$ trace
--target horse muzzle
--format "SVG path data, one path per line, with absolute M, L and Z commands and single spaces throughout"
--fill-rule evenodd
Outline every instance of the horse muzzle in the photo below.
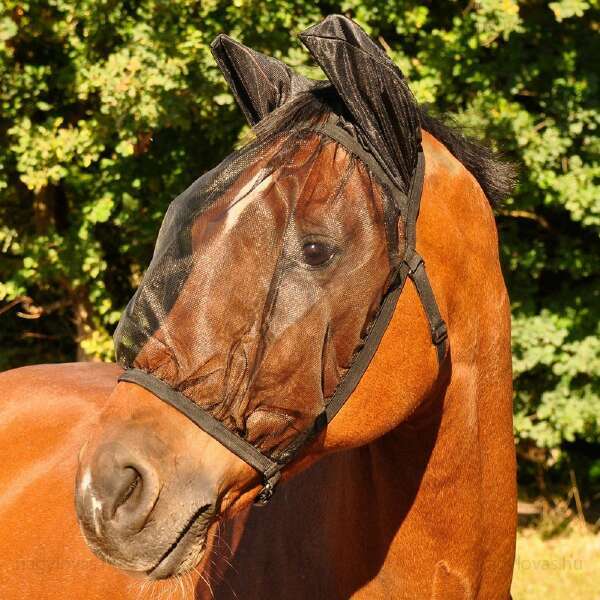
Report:
M 224 505 L 229 506 L 240 482 L 246 487 L 257 476 L 245 464 L 209 436 L 196 428 L 176 411 L 137 386 L 123 383 L 116 387 L 99 425 L 80 453 L 75 495 L 77 516 L 86 542 L 95 554 L 105 561 L 122 569 L 161 579 L 184 572 L 196 566 L 204 554 L 209 530 Z

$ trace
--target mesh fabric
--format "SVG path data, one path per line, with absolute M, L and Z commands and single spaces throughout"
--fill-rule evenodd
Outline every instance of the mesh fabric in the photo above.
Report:
M 125 368 L 137 368 L 158 378 L 218 419 L 224 426 L 270 456 L 276 456 L 295 436 L 309 428 L 325 407 L 361 345 L 389 283 L 390 266 L 383 205 L 386 194 L 367 166 L 340 144 L 306 126 L 264 136 L 235 153 L 199 179 L 170 204 L 158 236 L 153 258 L 140 286 L 124 312 L 115 334 L 117 361 Z M 328 260 L 316 266 L 307 261 L 306 248 L 325 248 Z

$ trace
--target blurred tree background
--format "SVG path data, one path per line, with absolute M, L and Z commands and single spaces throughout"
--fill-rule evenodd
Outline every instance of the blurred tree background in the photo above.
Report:
M 340 2 L 297 0 L 21 0 L 2 0 L 0 11 L 0 369 L 41 362 L 112 358 L 111 332 L 150 259 L 156 232 L 168 203 L 196 177 L 231 151 L 243 128 L 242 117 L 211 57 L 208 43 L 223 31 L 259 50 L 282 59 L 307 74 L 315 74 L 295 34 L 333 11 L 350 15 L 381 43 L 410 79 L 417 98 L 487 140 L 520 167 L 520 182 L 514 196 L 497 210 L 504 269 L 512 299 L 515 393 L 515 426 L 522 484 L 544 494 L 576 474 L 590 501 L 600 488 L 600 266 L 599 121 L 599 0 L 479 0 L 475 1 L 347 0 Z

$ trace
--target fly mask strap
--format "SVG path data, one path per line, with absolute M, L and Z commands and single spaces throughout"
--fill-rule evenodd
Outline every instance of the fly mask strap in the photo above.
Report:
M 394 291 L 402 289 L 407 276 L 413 281 L 428 320 L 432 342 L 436 349 L 438 364 L 442 364 L 448 349 L 447 327 L 440 313 L 433 290 L 426 272 L 424 260 L 416 251 L 416 224 L 419 212 L 424 180 L 425 162 L 423 150 L 419 148 L 417 163 L 411 181 L 408 198 L 402 193 L 371 154 L 361 146 L 357 140 L 337 124 L 338 117 L 333 114 L 317 129 L 340 144 L 366 164 L 393 199 L 394 206 L 384 198 L 388 240 L 392 268 L 396 268 L 396 283 L 392 280 L 392 286 L 380 309 L 380 312 L 372 326 L 374 335 L 367 337 L 377 340 L 365 368 L 371 360 L 375 350 L 393 314 L 399 294 Z M 406 214 L 406 247 L 401 263 L 397 268 L 397 217 L 402 214 Z M 379 320 L 386 321 L 383 331 L 379 336 L 377 324 Z M 339 387 L 343 387 L 344 380 L 352 378 L 349 371 Z M 392 314 L 387 314 L 388 306 Z M 328 406 L 333 403 L 334 397 Z M 352 389 L 357 385 L 357 380 Z
M 131 368 L 123 372 L 118 378 L 119 382 L 127 382 L 137 384 L 172 406 L 191 420 L 196 425 L 263 475 L 264 484 L 269 490 L 273 489 L 280 477 L 281 465 L 265 455 L 241 437 L 228 430 L 225 426 L 208 412 L 190 400 L 183 394 L 156 377 L 139 369 Z
M 440 367 L 448 351 L 448 336 L 447 327 L 440 313 L 433 290 L 426 272 L 424 260 L 416 251 L 416 223 L 419 211 L 423 187 L 425 166 L 424 155 L 422 148 L 418 152 L 418 159 L 409 194 L 407 221 L 406 226 L 406 248 L 401 269 L 408 275 L 413 282 L 420 298 L 426 316 L 428 320 L 432 342 L 436 348 L 438 363 Z

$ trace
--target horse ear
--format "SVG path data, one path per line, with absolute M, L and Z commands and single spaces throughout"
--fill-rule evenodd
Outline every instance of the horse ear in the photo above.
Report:
M 400 178 L 407 188 L 415 167 L 421 140 L 420 120 L 416 102 L 400 70 L 385 53 L 360 27 L 348 18 L 338 15 L 332 15 L 301 33 L 299 37 L 330 80 L 354 120 L 360 136 L 371 152 L 381 160 L 394 180 Z
M 266 56 L 245 46 L 226 35 L 222 34 L 217 36 L 211 45 L 212 53 L 230 88 L 249 124 L 253 126 L 260 122 L 263 118 L 297 94 L 311 88 L 318 83 L 294 73 L 287 65 L 276 59 Z

